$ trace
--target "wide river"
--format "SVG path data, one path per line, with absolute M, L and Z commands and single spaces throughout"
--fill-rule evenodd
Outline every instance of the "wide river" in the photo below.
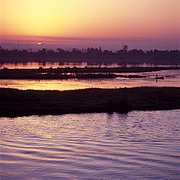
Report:
M 75 180 L 88 179 L 103 180 L 135 179 L 139 180 L 144 179 L 180 179 L 180 110 L 172 110 L 170 111 L 135 111 L 131 112 L 126 115 L 116 114 L 109 115 L 104 113 L 100 114 L 80 114 L 82 115 L 73 114 L 57 116 L 36 116 L 11 118 L 0 118 L 0 126 L 1 148 L 0 154 L 1 162 L 0 166 L 1 174 L 0 180 L 7 180 L 11 179 L 16 180 L 54 179 L 67 180 L 65 179 Z
M 134 73 L 121 73 L 119 74 L 126 75 L 138 75 L 147 76 L 144 78 L 125 78 L 103 79 L 81 80 L 80 79 L 58 80 L 12 80 L 14 79 L 8 80 L 0 80 L 0 88 L 14 88 L 22 90 L 32 89 L 35 90 L 73 90 L 77 89 L 94 88 L 125 88 L 140 87 L 144 86 L 161 87 L 180 87 L 180 70 L 165 70 L 161 71 L 154 72 Z M 164 77 L 164 79 L 155 80 L 156 75 L 161 76 L 159 77 Z

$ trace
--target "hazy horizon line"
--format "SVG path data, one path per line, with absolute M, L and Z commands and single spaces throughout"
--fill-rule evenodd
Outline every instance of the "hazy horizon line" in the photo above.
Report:
M 16 44 L 20 44 L 21 48 L 27 49 L 32 48 L 38 49 L 42 47 L 42 46 L 43 45 L 53 49 L 59 47 L 66 48 L 64 49 L 78 48 L 83 49 L 81 48 L 94 47 L 102 47 L 103 49 L 107 49 L 116 50 L 121 48 L 124 44 L 128 45 L 130 49 L 136 49 L 134 48 L 147 50 L 154 49 L 159 49 L 163 50 L 170 49 L 180 49 L 180 38 L 164 38 L 158 37 L 160 38 L 140 37 L 87 37 L 73 37 L 51 36 L 40 36 L 18 35 L 20 36 L 14 35 L 10 35 L 4 34 L 4 38 L 2 36 L 0 42 L 1 46 L 7 46 L 7 47 L 8 48 L 13 48 L 8 46 L 16 46 L 18 45 Z M 42 43 L 42 44 L 41 46 L 37 46 L 38 43 Z

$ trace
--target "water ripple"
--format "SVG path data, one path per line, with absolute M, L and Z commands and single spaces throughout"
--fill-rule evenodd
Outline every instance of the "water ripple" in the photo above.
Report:
M 128 115 L 123 115 L 115 114 L 111 115 L 105 114 L 87 114 L 75 115 L 49 116 L 40 117 L 36 116 L 15 118 L 11 119 L 7 118 L 0 118 L 1 124 L 0 132 L 1 144 L 0 159 L 1 157 L 1 179 L 84 179 L 175 179 L 179 179 L 180 175 L 180 156 L 179 152 L 180 146 L 180 110 L 172 111 L 149 111 L 145 112 L 137 111 L 130 112 Z

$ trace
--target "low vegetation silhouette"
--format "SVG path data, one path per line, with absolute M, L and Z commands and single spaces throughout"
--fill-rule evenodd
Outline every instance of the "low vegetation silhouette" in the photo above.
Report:
M 40 67 L 39 69 L 11 69 L 3 68 L 5 69 L 0 69 L 0 79 L 59 79 L 57 80 L 66 79 L 111 79 L 119 77 L 122 78 L 131 78 L 129 79 L 136 78 L 146 78 L 146 76 L 144 75 L 132 74 L 118 74 L 121 73 L 133 73 L 148 72 L 166 70 L 175 70 L 180 69 L 180 67 L 133 67 L 127 68 L 129 67 L 108 68 L 104 67 L 104 68 L 75 68 L 44 68 Z M 154 78 L 155 80 L 164 79 L 164 77 L 156 75 Z
M 180 109 L 180 88 L 166 87 L 161 88 L 149 87 L 143 87 L 141 88 L 133 88 L 111 89 L 86 89 L 82 90 L 62 91 L 43 91 L 27 90 L 25 91 L 21 90 L 0 88 L 0 116 L 8 116 L 12 117 L 28 115 L 44 115 L 53 114 L 57 115 L 71 113 L 96 113 L 104 112 L 111 113 L 115 112 L 120 113 L 126 113 L 132 110 L 161 110 Z

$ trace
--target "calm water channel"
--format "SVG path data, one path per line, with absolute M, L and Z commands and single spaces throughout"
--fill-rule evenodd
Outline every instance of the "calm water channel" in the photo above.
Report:
M 137 65 L 127 64 L 121 65 L 117 63 L 103 64 L 104 63 L 100 64 L 93 63 L 91 64 L 87 62 L 42 62 L 31 61 L 27 62 L 23 62 L 25 63 L 20 62 L 14 63 L 0 63 L 0 69 L 6 68 L 11 69 L 36 69 L 41 67 L 44 68 L 67 68 L 67 67 L 71 68 L 75 67 L 77 68 L 94 67 L 105 67 L 109 68 L 122 67 L 126 66 L 127 67 L 176 67 L 180 65 L 158 65 L 143 63 L 145 64 L 135 64 Z
M 82 115 L 73 114 L 58 116 L 45 116 L 41 117 L 37 116 L 11 118 L 0 118 L 0 127 L 1 149 L 0 153 L 1 163 L 0 167 L 1 173 L 0 180 L 7 179 L 19 180 L 22 179 L 60 179 L 64 180 L 69 179 L 93 179 L 97 180 L 108 179 L 163 179 L 180 179 L 180 110 L 173 110 L 171 111 L 135 111 L 131 112 L 126 115 L 114 114 L 110 115 L 106 114 L 80 114 Z
M 30 89 L 37 90 L 73 90 L 77 89 L 94 88 L 126 88 L 146 86 L 161 87 L 180 87 L 180 70 L 165 70 L 163 71 L 152 72 L 138 73 L 120 73 L 123 75 L 138 75 L 147 76 L 144 78 L 125 78 L 103 79 L 81 80 L 80 79 L 58 80 L 0 80 L 0 87 L 3 88 L 14 88 L 24 90 Z M 156 75 L 164 77 L 164 79 L 161 79 L 157 81 L 155 79 Z

